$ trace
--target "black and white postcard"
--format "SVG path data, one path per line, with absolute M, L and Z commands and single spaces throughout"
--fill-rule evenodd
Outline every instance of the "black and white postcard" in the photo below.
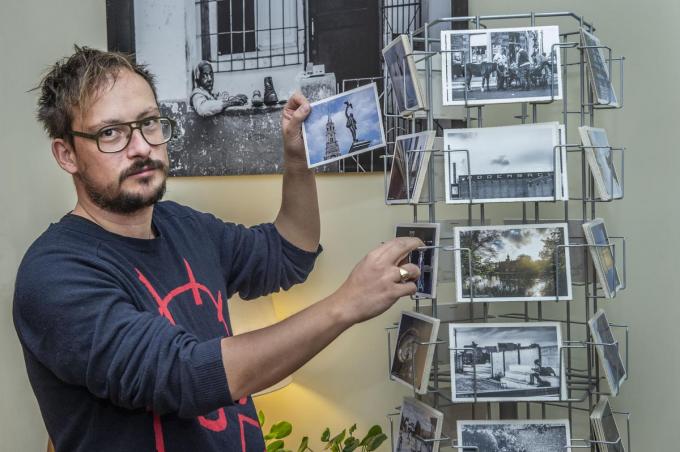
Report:
M 417 73 L 411 46 L 408 37 L 402 34 L 398 36 L 385 47 L 382 52 L 387 72 L 392 83 L 392 87 L 397 105 L 397 110 L 403 115 L 410 114 L 412 111 L 424 108 L 425 106 L 418 80 Z
M 548 123 L 495 127 L 444 130 L 445 192 L 446 202 L 451 204 L 529 201 L 552 201 L 568 199 L 566 156 L 566 148 L 561 146 L 564 142 L 564 127 L 555 122 Z
M 552 224 L 538 224 L 459 227 L 454 227 L 454 256 L 456 264 L 456 294 L 458 302 L 537 301 L 572 300 L 570 261 L 567 228 L 567 223 L 554 223 Z
M 597 448 L 599 452 L 625 452 L 626 450 L 610 405 L 607 397 L 602 397 L 597 404 L 591 413 L 590 418 L 592 427 L 595 432 L 596 440 L 598 441 Z
M 598 354 L 608 382 L 612 395 L 615 396 L 619 393 L 620 387 L 626 379 L 626 369 L 620 355 L 620 350 L 619 343 L 614 338 L 609 323 L 603 310 L 598 310 L 594 317 L 589 320 L 588 322 Z
M 560 67 L 559 30 L 557 26 L 532 27 L 499 29 L 455 30 L 445 30 L 441 32 L 442 70 L 442 85 L 443 105 L 465 105 L 470 106 L 499 103 L 532 102 L 542 102 L 562 99 L 562 83 Z
M 590 254 L 601 286 L 605 296 L 612 299 L 623 286 L 619 278 L 612 249 L 603 220 L 599 218 L 597 218 L 589 222 L 583 224 L 584 235 L 589 246 Z
M 613 157 L 613 153 L 609 144 L 605 129 L 582 126 L 579 131 L 587 161 L 596 184 L 597 191 L 601 199 L 606 201 L 623 197 L 623 192 L 616 170 Z
M 399 136 L 396 140 L 387 190 L 386 204 L 418 203 L 428 169 L 429 162 L 436 131 L 426 131 L 417 133 Z
M 405 397 L 402 404 L 400 412 L 399 427 L 398 436 L 394 445 L 394 452 L 437 452 L 439 449 L 439 441 L 441 434 L 443 419 L 443 413 L 416 399 L 411 397 Z
M 465 447 L 476 447 L 479 452 L 501 451 L 506 452 L 566 452 L 571 450 L 569 421 L 565 419 L 559 420 L 511 420 L 507 421 L 481 420 L 457 420 L 458 445 Z
M 416 237 L 422 240 L 426 248 L 413 251 L 408 255 L 408 261 L 416 265 L 420 268 L 421 273 L 420 277 L 416 283 L 417 289 L 416 296 L 424 298 L 436 298 L 438 265 L 440 228 L 439 223 L 413 223 L 409 224 L 402 224 L 396 225 L 395 237 Z
M 382 121 L 382 116 L 375 82 L 322 100 L 311 104 L 312 111 L 303 124 L 302 130 L 309 168 L 315 167 L 385 146 L 385 139 Z
M 566 396 L 566 386 L 564 382 L 564 364 L 560 358 L 562 342 L 559 322 L 533 322 L 531 323 L 519 323 L 449 324 L 450 357 L 452 381 L 452 398 L 453 402 L 534 401 L 556 401 Z
M 402 313 L 398 329 L 396 346 L 391 365 L 391 374 L 394 379 L 414 388 L 418 394 L 427 394 L 427 388 L 437 337 L 440 322 L 438 318 L 430 317 L 416 312 L 404 311 Z
M 619 104 L 611 80 L 608 61 L 608 52 L 604 47 L 596 36 L 581 27 L 581 43 L 584 48 L 585 58 L 587 65 L 589 78 L 590 78 L 594 96 L 597 104 L 605 105 L 618 108 Z

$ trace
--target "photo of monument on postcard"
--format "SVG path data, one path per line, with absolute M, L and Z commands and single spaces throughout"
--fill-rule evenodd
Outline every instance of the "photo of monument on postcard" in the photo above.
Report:
M 564 370 L 564 364 L 560 357 L 562 342 L 559 322 L 521 323 L 449 324 L 450 357 L 452 380 L 451 388 L 453 402 L 489 401 L 558 400 L 566 395 L 566 387 L 560 365 Z
M 382 121 L 382 116 L 375 82 L 322 100 L 311 104 L 311 112 L 303 124 L 302 129 L 308 164 L 309 168 L 319 166 L 361 153 L 385 147 L 385 138 Z

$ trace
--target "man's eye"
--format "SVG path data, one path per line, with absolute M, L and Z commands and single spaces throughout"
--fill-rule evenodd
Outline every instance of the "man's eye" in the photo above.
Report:
M 142 126 L 146 129 L 152 129 L 157 127 L 159 123 L 159 119 L 157 118 L 148 118 L 143 120 L 142 121 Z
M 99 139 L 107 141 L 113 141 L 119 139 L 125 135 L 123 127 L 113 126 L 108 128 L 104 129 L 99 132 Z

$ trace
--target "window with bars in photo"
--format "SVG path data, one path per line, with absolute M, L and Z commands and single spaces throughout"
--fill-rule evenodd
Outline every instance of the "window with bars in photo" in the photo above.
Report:
M 305 0 L 199 0 L 195 3 L 197 10 L 197 44 L 202 58 L 213 63 L 215 72 L 229 72 L 304 64 L 305 40 Z

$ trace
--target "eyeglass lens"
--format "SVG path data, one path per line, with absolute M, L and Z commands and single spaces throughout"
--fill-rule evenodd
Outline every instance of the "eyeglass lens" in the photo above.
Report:
M 128 146 L 133 129 L 132 124 L 120 124 L 107 127 L 101 130 L 98 134 L 98 142 L 100 149 L 104 152 L 117 152 Z M 166 118 L 149 118 L 140 122 L 136 128 L 139 128 L 144 139 L 151 145 L 159 145 L 168 142 L 172 136 L 172 123 Z

